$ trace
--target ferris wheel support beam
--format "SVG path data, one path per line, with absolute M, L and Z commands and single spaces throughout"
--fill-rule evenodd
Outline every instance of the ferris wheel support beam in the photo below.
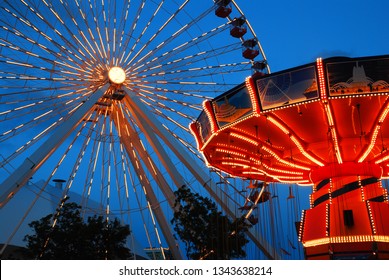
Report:
M 145 192 L 149 206 L 154 214 L 163 234 L 174 259 L 178 260 L 182 259 L 181 253 L 172 232 L 171 227 L 164 214 L 159 201 L 154 191 L 152 186 L 147 178 L 147 176 L 143 167 L 140 163 L 138 158 L 133 153 L 134 148 L 130 144 L 131 141 L 128 137 L 126 142 L 125 140 L 123 143 L 128 155 L 131 162 L 134 167 L 136 166 L 135 171 L 141 184 L 145 188 L 146 192 Z M 162 252 L 164 250 L 160 244 Z
M 118 108 L 118 106 L 113 106 L 114 121 L 117 128 L 120 132 L 120 138 L 127 152 L 130 152 L 133 146 L 138 153 L 143 162 L 148 170 L 150 170 L 151 175 L 161 188 L 162 191 L 167 201 L 172 208 L 174 205 L 175 196 L 165 178 L 159 170 L 152 159 L 144 148 L 138 135 L 124 116 L 122 112 Z
M 209 175 L 205 173 L 201 167 L 192 159 L 188 153 L 167 130 L 163 129 L 161 124 L 154 115 L 150 113 L 148 109 L 142 101 L 132 92 L 125 88 L 124 91 L 127 93 L 125 99 L 131 106 L 134 109 L 133 116 L 141 116 L 146 123 L 149 129 L 152 129 L 156 135 L 158 135 L 195 177 L 204 187 L 208 192 L 230 217 L 237 218 L 235 214 L 234 202 L 228 197 L 223 199 L 218 193 L 215 184 L 209 184 L 212 180 Z M 255 229 L 250 228 L 247 234 L 260 250 L 270 259 L 278 259 L 279 257 L 276 253 L 275 249 L 256 233 Z
M 90 96 L 78 109 L 73 112 L 71 116 L 60 125 L 57 128 L 53 134 L 30 156 L 25 159 L 22 164 L 11 173 L 0 185 L 0 208 L 2 208 L 14 195 L 22 186 L 24 186 L 31 177 L 62 143 L 67 137 L 82 120 L 84 116 L 88 113 L 95 104 L 103 95 L 110 86 L 107 84 L 93 92 Z
M 156 125 L 162 127 L 162 124 L 156 119 L 150 120 L 150 117 L 155 117 L 150 113 L 145 113 L 147 109 L 143 103 L 139 99 L 139 103 L 141 103 L 143 109 L 139 108 L 139 105 L 137 101 L 138 98 L 133 95 L 129 90 L 125 90 L 127 94 L 124 100 L 128 106 L 131 112 L 132 116 L 136 121 L 141 128 L 149 142 L 152 146 L 158 157 L 164 166 L 174 182 L 178 189 L 185 184 L 185 181 L 180 173 L 175 166 L 166 152 L 159 139 L 156 137 L 155 132 L 152 128 L 149 123 L 152 122 Z

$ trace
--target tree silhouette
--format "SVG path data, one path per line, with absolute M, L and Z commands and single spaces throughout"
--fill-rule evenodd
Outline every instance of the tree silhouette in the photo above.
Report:
M 218 210 L 216 204 L 208 198 L 203 197 L 197 193 L 192 193 L 188 187 L 184 185 L 175 192 L 176 198 L 174 216 L 171 222 L 174 226 L 174 230 L 180 238 L 186 244 L 187 257 L 191 259 L 235 259 L 245 257 L 244 245 L 248 243 L 245 233 L 250 226 L 243 217 L 233 221 L 228 217 Z
M 58 208 L 55 214 L 51 214 L 44 217 L 37 221 L 33 221 L 28 225 L 33 229 L 34 234 L 25 236 L 24 240 L 27 241 L 27 258 L 66 260 L 75 259 L 91 260 L 104 259 L 129 259 L 132 255 L 130 250 L 126 246 L 126 240 L 130 233 L 129 227 L 121 225 L 119 219 L 108 220 L 101 216 L 88 217 L 85 223 L 79 210 L 81 207 L 75 203 L 71 203 L 65 202 L 62 207 Z

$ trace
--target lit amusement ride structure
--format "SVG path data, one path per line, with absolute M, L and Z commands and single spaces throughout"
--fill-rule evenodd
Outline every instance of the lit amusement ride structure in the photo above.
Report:
M 160 252 L 162 258 L 182 259 L 185 245 L 175 237 L 170 221 L 173 215 L 174 191 L 185 185 L 198 192 L 209 195 L 223 212 L 233 218 L 245 217 L 253 226 L 247 231 L 256 258 L 276 259 L 287 256 L 292 258 L 298 249 L 290 239 L 286 249 L 283 229 L 276 222 L 281 220 L 273 210 L 277 196 L 270 188 L 277 182 L 302 185 L 314 185 L 310 209 L 305 211 L 298 228 L 307 258 L 354 256 L 384 258 L 388 256 L 388 207 L 387 194 L 380 181 L 388 174 L 388 130 L 386 126 L 388 109 L 388 58 L 344 59 L 326 60 L 271 75 L 264 52 L 252 27 L 234 0 L 125 1 L 89 0 L 3 0 L 0 6 L 0 213 L 12 213 L 12 219 L 2 220 L 1 255 L 34 213 L 44 215 L 39 202 L 49 200 L 58 208 L 70 193 L 78 193 L 83 214 L 101 214 L 108 220 L 116 216 L 130 226 L 132 251 L 137 240 L 145 250 Z M 49 182 L 62 182 L 61 195 L 48 196 Z M 191 130 L 196 137 L 198 146 L 204 157 L 198 152 Z M 214 168 L 205 168 L 204 159 Z M 243 77 L 253 74 L 243 85 Z M 15 200 L 22 203 L 12 207 Z M 23 190 L 29 194 L 25 200 Z
M 133 248 L 136 240 L 144 248 L 159 252 L 166 259 L 165 250 L 175 259 L 183 259 L 182 244 L 174 235 L 171 223 L 175 199 L 174 191 L 184 185 L 210 196 L 231 217 L 237 216 L 242 195 L 231 196 L 225 192 L 235 188 L 220 188 L 231 184 L 219 173 L 209 171 L 205 166 L 188 127 L 202 109 L 203 100 L 220 94 L 241 82 L 241 76 L 251 75 L 253 67 L 268 71 L 265 57 L 254 31 L 236 2 L 231 0 L 128 1 L 62 0 L 43 1 L 27 0 L 0 1 L 0 211 L 15 215 L 2 229 L 1 254 L 28 221 L 35 208 L 42 215 L 47 214 L 40 207 L 39 201 L 48 200 L 60 208 L 63 200 L 71 193 L 79 194 L 83 213 L 101 214 L 108 219 L 117 217 L 132 229 L 131 242 Z M 259 233 L 252 229 L 248 233 L 261 257 L 276 258 L 275 251 Z M 46 199 L 48 183 L 59 180 L 64 183 L 61 196 Z M 12 210 L 12 203 L 19 198 L 21 188 L 31 194 Z M 97 209 L 90 202 L 94 200 L 100 202 Z
M 234 176 L 252 179 L 252 187 L 261 190 L 260 194 L 266 194 L 269 182 L 296 184 L 302 187 L 313 186 L 313 191 L 310 197 L 310 209 L 303 211 L 301 221 L 296 226 L 307 259 L 337 259 L 368 258 L 389 259 L 389 211 L 388 194 L 382 180 L 389 176 L 389 119 L 389 56 L 347 59 L 343 57 L 320 59 L 313 63 L 271 74 L 256 73 L 240 85 L 218 97 L 204 102 L 204 109 L 196 121 L 189 126 L 197 141 L 198 147 L 209 165 Z

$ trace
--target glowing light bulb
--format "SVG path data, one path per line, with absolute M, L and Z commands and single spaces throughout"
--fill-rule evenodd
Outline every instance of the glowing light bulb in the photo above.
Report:
M 115 66 L 110 69 L 108 73 L 109 80 L 113 83 L 117 84 L 121 84 L 125 81 L 126 77 L 125 71 L 120 67 Z

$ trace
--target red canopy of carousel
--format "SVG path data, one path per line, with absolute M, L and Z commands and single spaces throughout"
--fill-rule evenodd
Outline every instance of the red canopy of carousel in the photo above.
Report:
M 266 75 L 255 74 L 239 86 L 212 100 L 204 102 L 204 109 L 197 120 L 189 126 L 196 138 L 198 147 L 209 165 L 235 176 L 266 181 L 294 183 L 302 185 L 309 185 L 319 181 L 326 176 L 357 174 L 380 178 L 388 176 L 389 142 L 389 56 L 349 58 L 342 57 L 316 60 L 316 62 L 279 72 Z

